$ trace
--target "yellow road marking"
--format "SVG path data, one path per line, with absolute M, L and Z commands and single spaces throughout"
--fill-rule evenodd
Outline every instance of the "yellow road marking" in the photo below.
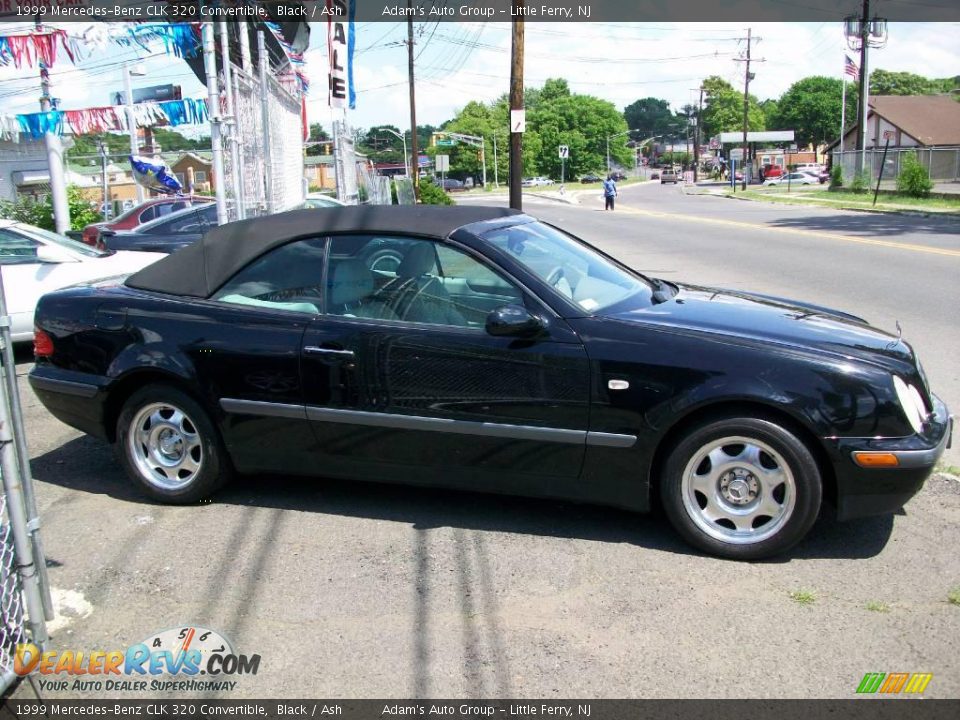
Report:
M 777 227 L 741 221 L 660 212 L 620 206 L 617 211 L 622 211 L 632 214 L 691 222 L 735 227 L 761 231 L 769 231 L 815 238 L 878 246 L 924 253 L 956 257 L 960 257 L 960 250 L 950 249 L 878 239 L 792 228 Z

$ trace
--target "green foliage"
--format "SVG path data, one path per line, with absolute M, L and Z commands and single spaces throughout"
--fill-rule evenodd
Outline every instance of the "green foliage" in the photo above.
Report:
M 802 606 L 812 605 L 816 599 L 816 595 L 814 591 L 806 589 L 801 589 L 789 592 L 789 597 L 795 602 Z
M 851 183 L 850 188 L 851 191 L 857 193 L 864 193 L 868 191 L 870 187 L 870 176 L 864 172 L 857 172 L 855 175 Z
M 422 204 L 435 205 L 454 205 L 453 201 L 445 191 L 436 185 L 431 180 L 422 179 L 419 184 L 420 190 L 420 201 Z
M 908 72 L 896 72 L 877 69 L 870 74 L 870 95 L 920 95 L 946 93 L 957 87 L 957 78 L 933 79 Z
M 703 138 L 710 138 L 722 132 L 743 130 L 743 93 L 735 89 L 726 81 L 718 76 L 712 76 L 705 79 L 702 84 L 704 91 L 704 106 L 701 125 Z M 766 128 L 764 111 L 760 107 L 755 97 L 748 96 L 748 126 L 750 131 L 760 131 Z
M 7 201 L 0 202 L 0 217 L 36 226 L 52 231 L 56 230 L 51 196 L 47 195 L 37 202 L 28 197 L 20 198 L 13 202 Z M 100 221 L 101 217 L 95 208 L 95 204 L 84 198 L 79 188 L 72 185 L 67 187 L 67 199 L 70 216 L 70 230 L 81 230 L 88 225 Z
M 843 82 L 839 79 L 820 76 L 813 76 L 797 81 L 780 98 L 774 126 L 778 129 L 794 129 L 797 144 L 801 146 L 822 144 L 837 136 L 841 118 L 841 110 L 843 91 Z M 850 105 L 848 96 L 848 109 L 851 116 L 855 113 L 855 101 Z
M 319 123 L 314 123 L 309 126 L 308 142 L 323 142 L 328 141 L 333 142 L 324 127 Z M 325 147 L 322 145 L 309 145 L 306 150 L 306 156 L 318 156 L 324 154 Z
M 956 606 L 960 606 L 960 586 L 955 586 L 948 591 L 947 595 L 947 599 L 949 603 Z
M 838 164 L 833 166 L 830 172 L 830 179 L 829 188 L 832 190 L 837 190 L 843 187 L 843 175 L 841 166 Z
M 900 172 L 896 181 L 897 191 L 913 197 L 927 197 L 935 184 L 930 179 L 928 171 L 920 163 L 914 153 L 906 153 L 902 156 Z
M 628 127 L 641 130 L 645 136 L 658 135 L 668 138 L 676 137 L 679 132 L 677 117 L 671 112 L 668 101 L 652 97 L 648 97 L 636 101 L 625 108 L 623 113 Z
M 99 146 L 102 141 L 110 156 L 125 156 L 129 154 L 130 146 L 129 136 L 125 133 L 105 133 L 97 135 L 91 135 L 73 136 L 73 146 L 69 151 L 69 156 L 75 158 L 79 156 L 92 156 L 99 155 Z M 162 152 L 177 151 L 204 150 L 211 148 L 211 141 L 209 137 L 205 136 L 195 140 L 188 138 L 173 130 L 158 127 L 153 129 L 154 140 L 161 148 Z

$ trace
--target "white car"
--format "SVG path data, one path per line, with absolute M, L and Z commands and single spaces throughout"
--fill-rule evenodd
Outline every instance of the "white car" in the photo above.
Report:
M 162 253 L 100 250 L 40 228 L 10 220 L 0 220 L 0 266 L 8 312 L 12 319 L 11 332 L 13 342 L 30 341 L 33 337 L 33 318 L 36 305 L 41 295 L 73 284 L 133 273 L 166 256 Z
M 306 208 L 317 208 L 340 207 L 347 205 L 334 197 L 321 193 L 311 193 L 306 196 L 304 206 Z
M 520 183 L 524 187 L 533 187 L 553 185 L 555 181 L 546 177 L 539 176 L 535 177 L 527 178 Z
M 783 175 L 770 178 L 764 181 L 763 185 L 796 184 L 808 185 L 815 184 L 820 184 L 819 177 L 803 172 L 793 172 Z

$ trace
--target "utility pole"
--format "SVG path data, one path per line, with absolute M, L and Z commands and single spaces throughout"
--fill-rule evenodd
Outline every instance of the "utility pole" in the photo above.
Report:
M 210 121 L 212 157 L 218 224 L 226 224 L 229 220 L 226 205 L 226 191 L 227 180 L 224 173 L 223 150 L 221 132 L 222 117 L 220 109 L 220 97 L 216 64 L 215 41 L 215 30 L 213 21 L 203 21 L 202 26 L 202 44 L 204 64 L 208 94 L 207 105 Z
M 54 216 L 56 231 L 61 234 L 70 229 L 70 217 L 66 191 L 66 184 L 64 171 L 62 142 L 60 136 L 48 130 L 44 137 L 47 154 L 52 204 Z M 50 84 L 49 69 L 41 59 L 39 63 L 41 84 L 40 111 L 48 113 L 51 109 Z M 43 31 L 39 14 L 35 21 L 35 28 L 38 33 Z
M 407 39 L 408 61 L 409 100 L 410 108 L 411 142 L 411 163 L 415 200 L 419 201 L 420 197 L 419 174 L 418 141 L 416 117 L 414 65 L 414 34 L 412 0 L 407 0 L 408 14 L 408 35 Z
M 102 137 L 98 142 L 101 161 L 101 173 L 103 204 L 103 209 L 102 213 L 104 222 L 110 220 L 112 215 L 111 209 L 109 203 L 109 194 L 107 168 L 108 161 L 106 148 Z
M 704 88 L 701 86 L 699 89 L 699 98 L 695 129 L 694 146 L 694 166 L 693 171 L 695 184 L 698 180 L 699 157 L 700 135 L 700 129 L 702 114 L 702 105 Z
M 746 190 L 747 182 L 748 131 L 749 129 L 749 121 L 748 117 L 749 107 L 749 84 L 751 79 L 750 66 L 751 61 L 752 29 L 748 28 L 746 56 L 743 120 L 742 158 L 741 163 L 743 177 L 741 190 Z
M 493 137 L 494 161 L 494 179 L 496 188 L 499 189 L 498 172 L 498 161 L 497 138 L 497 134 L 494 130 Z
M 863 0 L 861 17 L 851 16 L 845 18 L 845 34 L 849 49 L 860 52 L 858 114 L 858 128 L 856 140 L 856 149 L 860 154 L 858 165 L 860 173 L 866 172 L 866 146 L 868 141 L 867 126 L 869 111 L 869 84 L 868 51 L 870 47 L 881 48 L 887 43 L 887 20 L 878 17 L 870 18 L 870 0 Z
M 523 18 L 524 0 L 513 0 L 514 17 L 512 24 L 512 44 L 510 90 L 510 125 L 509 188 L 510 208 L 522 210 L 521 178 L 522 174 L 522 134 L 523 126 L 514 119 L 515 111 L 524 111 L 523 86 L 524 36 L 524 22 Z
M 123 64 L 123 73 L 125 97 L 125 105 L 128 123 L 128 130 L 130 145 L 130 152 L 131 156 L 135 156 L 139 155 L 139 147 L 137 135 L 137 128 L 136 119 L 134 114 L 131 78 L 132 70 L 129 63 Z M 145 197 L 143 186 L 139 183 L 135 181 L 135 186 L 136 200 L 138 205 L 144 201 Z

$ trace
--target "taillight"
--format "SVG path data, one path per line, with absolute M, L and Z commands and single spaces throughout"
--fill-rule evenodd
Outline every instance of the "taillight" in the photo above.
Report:
M 83 232 L 81 237 L 83 242 L 91 246 L 95 246 L 97 242 L 99 235 L 99 230 L 95 228 L 87 227 Z
M 34 335 L 34 340 L 33 344 L 35 357 L 49 357 L 53 355 L 54 351 L 54 345 L 53 340 L 49 334 L 39 328 L 35 328 Z

